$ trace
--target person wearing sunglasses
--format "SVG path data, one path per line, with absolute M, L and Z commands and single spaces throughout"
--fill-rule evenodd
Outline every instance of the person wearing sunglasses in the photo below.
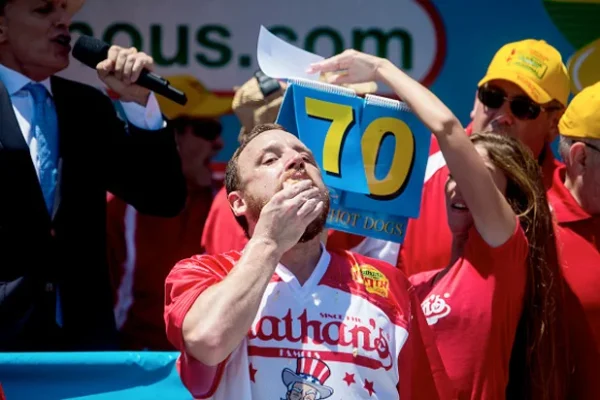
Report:
M 566 164 L 555 171 L 553 185 L 549 192 L 549 198 L 559 227 L 557 234 L 563 270 L 566 281 L 578 300 L 577 304 L 587 318 L 579 318 L 571 323 L 579 332 L 591 328 L 596 343 L 579 340 L 574 344 L 581 348 L 580 352 L 591 351 L 596 347 L 600 352 L 600 121 L 600 81 L 594 85 L 586 88 L 575 96 L 559 123 L 560 139 L 559 150 Z M 600 375 L 598 371 L 596 378 Z
M 553 221 L 537 161 L 523 144 L 512 137 L 495 133 L 475 133 L 469 138 L 455 115 L 432 93 L 387 60 L 352 50 L 313 65 L 308 72 L 341 71 L 331 81 L 337 83 L 377 79 L 396 92 L 435 136 L 451 171 L 444 190 L 454 240 L 452 258 L 447 259 L 447 267 L 410 277 L 429 324 L 434 332 L 443 363 L 461 399 L 567 399 L 570 370 L 562 297 L 562 287 L 556 244 L 553 240 Z M 524 364 L 524 372 L 508 368 L 513 358 Z
M 473 110 L 471 114 L 472 121 L 466 130 L 468 134 L 472 132 L 495 132 L 515 138 L 531 150 L 542 169 L 545 188 L 551 187 L 554 170 L 561 164 L 553 157 L 550 144 L 558 134 L 558 122 L 567 104 L 570 87 L 569 75 L 559 52 L 545 41 L 527 39 L 504 45 L 494 56 L 485 75 L 479 82 Z M 441 152 L 430 156 L 427 167 L 426 182 L 423 191 L 420 217 L 409 221 L 404 242 L 399 251 L 398 266 L 408 275 L 445 267 L 451 256 L 452 238 L 450 227 L 454 224 L 452 213 L 446 214 L 444 191 L 449 172 Z M 432 146 L 438 146 L 434 138 Z
M 194 77 L 186 75 L 168 77 L 171 84 L 186 93 L 188 100 L 186 105 L 182 106 L 157 96 L 162 111 L 175 131 L 175 139 L 188 189 L 185 207 L 180 214 L 172 218 L 156 218 L 137 212 L 132 206 L 109 194 L 107 211 L 108 257 L 112 280 L 115 317 L 119 331 L 120 345 L 123 350 L 173 350 L 166 337 L 162 310 L 164 295 L 164 281 L 173 265 L 181 259 L 201 252 L 201 237 L 213 198 L 215 187 L 211 169 L 211 161 L 224 145 L 221 137 L 222 127 L 218 117 L 231 111 L 231 97 L 214 96 Z

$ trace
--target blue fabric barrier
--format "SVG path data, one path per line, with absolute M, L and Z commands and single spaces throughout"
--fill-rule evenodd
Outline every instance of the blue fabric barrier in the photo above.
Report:
M 175 366 L 178 353 L 172 352 L 86 352 L 82 353 L 0 353 L 0 383 L 4 389 L 6 400 L 48 400 L 71 399 L 100 400 L 133 400 L 156 399 L 190 400 L 192 397 L 182 384 Z

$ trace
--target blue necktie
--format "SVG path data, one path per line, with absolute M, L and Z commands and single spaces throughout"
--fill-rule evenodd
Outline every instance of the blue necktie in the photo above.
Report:
M 47 90 L 42 84 L 34 83 L 30 83 L 26 87 L 33 97 L 34 103 L 34 110 L 31 130 L 37 140 L 38 159 L 39 169 L 40 183 L 48 212 L 51 217 L 53 208 L 55 195 L 58 171 L 58 125 L 56 112 Z

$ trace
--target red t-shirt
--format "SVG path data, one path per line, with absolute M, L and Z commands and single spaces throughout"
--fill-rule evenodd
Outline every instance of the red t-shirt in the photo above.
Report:
M 265 292 L 255 319 L 247 336 L 225 361 L 216 367 L 207 367 L 186 353 L 182 337 L 182 326 L 185 315 L 202 291 L 225 278 L 240 258 L 239 251 L 215 256 L 196 256 L 179 262 L 167 277 L 164 315 L 169 339 L 182 353 L 178 365 L 182 381 L 196 398 L 211 398 L 216 400 L 240 398 L 287 398 L 296 382 L 310 385 L 325 398 L 346 399 L 364 398 L 395 399 L 433 399 L 453 397 L 451 385 L 446 375 L 430 331 L 418 306 L 418 301 L 407 280 L 398 270 L 383 262 L 348 252 L 324 252 L 310 278 L 301 286 L 292 273 L 279 264 Z
M 555 171 L 553 187 L 547 193 L 558 224 L 556 231 L 558 249 L 563 273 L 568 286 L 567 291 L 568 299 L 566 313 L 568 318 L 571 337 L 571 349 L 576 372 L 575 383 L 570 386 L 580 391 L 572 398 L 583 399 L 598 398 L 597 389 L 587 384 L 596 380 L 600 375 L 600 216 L 593 216 L 584 211 L 564 185 L 566 169 L 563 165 Z
M 108 260 L 113 286 L 113 293 L 115 316 L 123 348 L 128 349 L 173 350 L 166 337 L 163 317 L 164 282 L 169 272 L 178 261 L 201 252 L 200 241 L 203 228 L 212 198 L 212 189 L 189 194 L 185 207 L 178 216 L 171 218 L 154 217 L 138 213 L 135 209 L 120 199 L 109 194 L 107 205 L 107 236 Z
M 441 271 L 429 271 L 417 274 L 409 278 L 415 287 L 428 323 L 434 331 L 438 348 L 449 377 L 460 394 L 460 399 L 487 400 L 504 399 L 512 348 L 518 323 L 521 315 L 526 281 L 528 242 L 518 220 L 515 231 L 506 243 L 496 248 L 490 247 L 473 227 L 470 232 L 463 255 L 434 285 L 433 280 Z
M 234 250 L 241 251 L 248 241 L 243 230 L 237 222 L 234 216 L 227 199 L 226 189 L 223 186 L 214 198 L 202 235 L 202 246 L 206 254 L 214 255 L 223 253 Z M 328 249 L 351 250 L 363 241 L 363 237 L 356 235 L 330 229 L 328 232 L 328 237 L 326 245 Z
M 445 187 L 449 172 L 449 170 L 441 156 L 430 156 L 428 163 L 428 170 L 433 168 L 436 163 L 439 169 L 426 182 L 423 188 L 419 218 L 409 220 L 404 241 L 401 247 L 397 265 L 409 276 L 421 272 L 439 269 L 447 266 L 451 256 L 452 234 L 448 226 L 445 193 Z M 542 168 L 544 179 L 544 184 L 548 189 L 552 184 L 553 171 L 562 164 L 555 159 L 550 148 L 548 146 Z

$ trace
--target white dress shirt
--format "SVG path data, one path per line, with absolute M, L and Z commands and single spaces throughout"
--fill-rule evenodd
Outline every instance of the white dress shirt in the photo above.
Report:
M 18 72 L 0 64 L 0 79 L 6 88 L 11 100 L 16 118 L 25 140 L 29 147 L 31 156 L 39 180 L 39 165 L 37 161 L 37 141 L 35 137 L 31 132 L 31 123 L 34 111 L 34 106 L 33 99 L 29 91 L 24 89 L 32 80 Z M 154 94 L 152 91 L 147 104 L 145 108 L 134 102 L 120 102 L 128 122 L 141 129 L 150 130 L 157 130 L 162 128 L 164 124 L 160 108 Z M 52 97 L 52 93 L 49 78 L 37 83 L 44 85 Z

